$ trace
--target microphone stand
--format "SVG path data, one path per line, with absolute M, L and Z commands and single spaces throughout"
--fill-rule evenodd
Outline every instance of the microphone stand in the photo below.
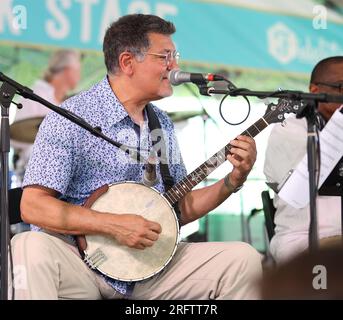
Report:
M 8 162 L 8 158 L 10 150 L 9 125 L 9 108 L 16 91 L 12 86 L 7 83 L 3 83 L 0 89 L 1 122 L 0 152 L 1 162 L 0 172 L 1 178 L 1 221 L 0 219 L 1 227 L 1 237 L 0 239 L 1 243 L 0 247 L 1 269 L 1 275 L 0 279 L 1 283 L 1 287 L 0 300 L 7 300 L 8 290 L 8 254 L 7 250 L 9 242 L 9 219 L 8 210 L 9 206 L 8 199 L 9 169 Z
M 316 138 L 317 138 L 316 134 L 317 130 L 316 121 L 316 115 L 318 107 L 318 100 L 307 100 L 307 107 L 298 112 L 296 117 L 301 118 L 306 117 L 307 123 L 307 152 L 308 160 L 309 182 L 309 190 L 310 212 L 309 240 L 309 248 L 310 252 L 314 252 L 318 250 L 318 233 L 316 207 L 316 197 L 318 193 L 318 189 L 317 182 L 316 178 L 318 173 L 318 161 L 316 161 L 319 157 Z
M 243 88 L 236 88 L 232 83 L 228 81 L 228 89 L 217 89 L 213 87 L 208 87 L 203 83 L 197 84 L 200 94 L 208 96 L 215 94 L 220 94 L 234 96 L 242 96 L 246 98 L 248 96 L 254 96 L 263 99 L 267 97 L 271 97 L 298 101 L 302 101 L 304 104 L 304 108 L 301 108 L 297 114 L 297 118 L 306 117 L 308 125 L 307 152 L 308 156 L 309 186 L 310 212 L 309 241 L 309 248 L 311 252 L 317 251 L 318 247 L 316 203 L 317 192 L 316 177 L 317 170 L 316 163 L 317 150 L 316 141 L 316 113 L 319 102 L 330 102 L 343 103 L 343 95 L 334 95 L 323 93 L 320 94 L 306 93 L 300 91 L 284 90 L 272 92 L 268 91 L 253 91 Z
M 0 72 L 0 79 L 3 83 L 0 89 L 1 121 L 1 136 L 0 140 L 1 166 L 0 170 L 1 180 L 1 222 L 0 253 L 1 262 L 0 287 L 0 300 L 8 300 L 8 259 L 9 237 L 9 217 L 8 188 L 9 174 L 8 157 L 10 149 L 9 114 L 9 108 L 13 99 L 15 94 L 18 94 L 25 98 L 38 102 L 83 128 L 95 136 L 99 137 L 127 153 L 135 160 L 145 158 L 135 149 L 119 143 L 111 139 L 103 134 L 100 127 L 93 127 L 83 119 L 70 111 L 61 108 L 51 103 L 37 95 L 30 89 L 9 78 Z

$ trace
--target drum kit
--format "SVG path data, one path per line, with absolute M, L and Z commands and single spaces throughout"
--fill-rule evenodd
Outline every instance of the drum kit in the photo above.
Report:
M 195 110 L 196 111 L 184 111 L 168 112 L 168 114 L 171 119 L 174 123 L 184 121 L 196 116 L 201 116 L 205 114 L 203 111 L 199 111 Z
M 39 127 L 44 118 L 42 117 L 33 117 L 16 121 L 10 125 L 10 133 L 11 145 L 14 151 L 13 158 L 11 159 L 13 166 L 13 170 L 10 170 L 10 182 L 9 180 L 10 187 L 19 187 L 21 184 L 23 178 L 27 160 L 23 153 L 23 148 L 27 148 L 34 143 L 35 138 L 38 132 Z
M 42 121 L 45 118 L 41 117 L 32 117 L 34 118 L 29 118 L 21 120 L 19 120 L 13 123 L 10 127 L 10 136 L 11 140 L 14 140 L 19 142 L 33 144 L 40 125 Z

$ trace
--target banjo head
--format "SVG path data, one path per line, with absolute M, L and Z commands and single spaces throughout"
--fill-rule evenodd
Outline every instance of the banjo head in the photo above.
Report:
M 100 196 L 93 204 L 90 208 L 102 212 L 120 214 L 137 214 L 149 220 L 159 223 L 162 228 L 159 238 L 152 247 L 148 247 L 143 250 L 128 247 L 120 244 L 113 238 L 100 235 L 86 235 L 87 247 L 85 251 L 85 261 L 93 268 L 114 279 L 124 281 L 138 281 L 152 277 L 163 269 L 171 260 L 176 250 L 179 239 L 179 224 L 175 213 L 169 202 L 156 190 L 135 182 L 126 182 L 110 185 L 108 191 Z

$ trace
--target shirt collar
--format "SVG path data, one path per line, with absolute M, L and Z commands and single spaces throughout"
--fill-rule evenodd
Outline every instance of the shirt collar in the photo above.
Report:
M 131 119 L 129 115 L 124 107 L 120 101 L 116 96 L 111 87 L 107 75 L 98 84 L 96 89 L 96 93 L 100 98 L 103 111 L 107 117 L 107 122 L 109 126 L 111 126 L 121 121 L 127 117 Z M 144 121 L 147 125 L 148 120 L 147 118 L 146 107 L 144 110 Z
M 317 113 L 317 122 L 318 122 L 317 124 L 319 127 L 320 132 L 324 127 L 325 126 L 327 121 L 325 119 L 321 113 Z
M 104 113 L 107 117 L 107 122 L 109 126 L 113 125 L 119 122 L 125 118 L 129 116 L 126 110 L 113 91 L 109 83 L 107 76 L 105 76 L 98 84 L 96 87 L 96 96 L 100 97 L 100 102 Z

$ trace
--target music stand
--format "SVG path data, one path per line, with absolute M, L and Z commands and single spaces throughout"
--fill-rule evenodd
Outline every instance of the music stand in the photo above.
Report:
M 326 179 L 323 184 L 318 191 L 319 196 L 320 195 L 327 196 L 340 196 L 341 198 L 341 233 L 343 237 L 343 157 L 342 157 L 330 174 Z M 343 238 L 342 236 L 342 240 L 343 242 Z

